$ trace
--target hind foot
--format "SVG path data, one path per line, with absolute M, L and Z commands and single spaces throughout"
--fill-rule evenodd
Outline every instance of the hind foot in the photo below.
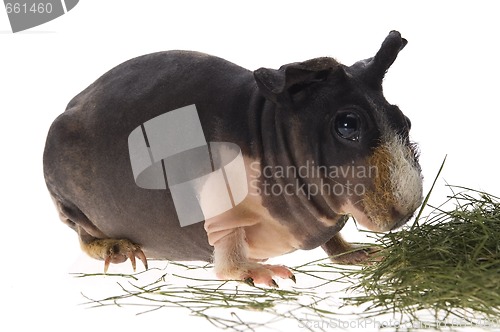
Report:
M 214 262 L 215 272 L 218 278 L 224 280 L 239 280 L 253 286 L 257 284 L 262 284 L 267 286 L 276 288 L 278 285 L 274 278 L 277 277 L 285 279 L 290 279 L 295 282 L 295 277 L 289 269 L 280 265 L 274 265 L 262 264 L 249 259 L 247 254 L 248 250 L 248 244 L 245 239 L 245 232 L 243 228 L 236 228 L 219 240 L 214 245 Z
M 138 244 L 136 244 L 126 239 L 95 239 L 87 243 L 82 242 L 82 249 L 90 256 L 97 259 L 104 260 L 104 273 L 106 273 L 111 263 L 116 264 L 124 262 L 128 259 L 130 259 L 134 272 L 136 271 L 136 257 L 140 259 L 144 265 L 146 270 L 148 269 L 147 259 L 144 253 Z

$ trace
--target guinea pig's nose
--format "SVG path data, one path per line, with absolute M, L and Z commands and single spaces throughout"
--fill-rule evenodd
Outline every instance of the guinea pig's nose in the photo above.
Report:
M 395 222 L 391 228 L 390 229 L 391 231 L 399 228 L 405 224 L 411 219 L 414 214 L 414 212 L 408 213 L 403 213 L 401 212 L 397 209 L 393 207 L 391 210 L 391 214 L 392 220 L 395 220 Z

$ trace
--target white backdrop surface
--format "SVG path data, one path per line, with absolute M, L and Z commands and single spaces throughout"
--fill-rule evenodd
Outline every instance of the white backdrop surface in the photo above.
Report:
M 413 2 L 391 1 L 180 1 L 82 0 L 73 10 L 60 18 L 24 32 L 12 34 L 5 11 L 0 8 L 0 106 L 2 125 L 0 133 L 3 216 L 0 292 L 4 307 L 0 324 L 14 326 L 16 330 L 51 328 L 55 330 L 86 331 L 98 330 L 131 331 L 145 328 L 163 331 L 198 328 L 208 331 L 215 328 L 202 319 L 190 317 L 187 312 L 172 310 L 137 316 L 131 311 L 115 308 L 90 310 L 81 305 L 84 300 L 80 293 L 82 285 L 68 273 L 80 270 L 101 272 L 102 262 L 95 262 L 81 254 L 76 234 L 60 222 L 45 187 L 42 170 L 42 155 L 46 134 L 53 119 L 64 110 L 69 100 L 109 69 L 130 58 L 155 51 L 175 49 L 197 50 L 219 56 L 252 70 L 262 67 L 276 68 L 283 64 L 321 56 L 333 56 L 345 65 L 372 56 L 390 30 L 399 30 L 409 42 L 387 74 L 384 85 L 386 98 L 399 106 L 412 122 L 412 139 L 420 144 L 426 193 L 444 156 L 448 155 L 447 164 L 431 200 L 439 204 L 449 192 L 443 182 L 480 189 L 500 195 L 500 180 L 497 175 L 498 163 L 500 49 L 499 42 L 500 22 L 494 1 L 423 1 Z M 293 265 L 323 256 L 320 249 L 309 252 L 298 252 L 273 261 Z M 345 232 L 347 239 L 363 240 L 351 224 Z M 100 281 L 95 279 L 92 285 L 99 290 Z

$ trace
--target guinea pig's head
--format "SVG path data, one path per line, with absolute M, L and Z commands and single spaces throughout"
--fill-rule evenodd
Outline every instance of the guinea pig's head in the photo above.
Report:
M 391 31 L 374 57 L 357 62 L 351 66 L 345 66 L 331 58 L 318 58 L 299 63 L 288 64 L 276 70 L 262 68 L 254 72 L 259 89 L 268 99 L 276 104 L 276 116 L 282 141 L 296 164 L 316 168 L 308 174 L 315 176 L 321 173 L 321 183 L 316 179 L 308 181 L 320 186 L 320 195 L 311 198 L 315 206 L 330 207 L 336 214 L 351 214 L 362 226 L 375 231 L 386 231 L 399 227 L 409 220 L 422 202 L 422 178 L 416 145 L 410 141 L 409 134 L 411 123 L 398 107 L 387 102 L 383 95 L 382 82 L 385 74 L 407 42 L 397 31 Z

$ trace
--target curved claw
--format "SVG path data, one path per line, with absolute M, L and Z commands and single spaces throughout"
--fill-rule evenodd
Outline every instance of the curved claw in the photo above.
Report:
M 250 286 L 255 287 L 254 281 L 253 278 L 249 277 L 246 278 L 242 281 Z
M 136 266 L 135 253 L 131 251 L 127 252 L 127 256 L 130 260 L 133 268 L 134 273 L 136 270 Z
M 137 248 L 134 253 L 135 255 L 135 257 L 139 258 L 142 262 L 146 270 L 148 269 L 148 264 L 147 259 L 143 251 L 139 248 Z M 135 271 L 135 268 L 134 269 Z
M 104 267 L 104 273 L 106 274 L 110 264 L 111 260 L 111 256 L 107 256 L 105 260 Z
M 275 280 L 273 279 L 271 279 L 269 286 L 275 288 L 279 288 L 279 287 Z

